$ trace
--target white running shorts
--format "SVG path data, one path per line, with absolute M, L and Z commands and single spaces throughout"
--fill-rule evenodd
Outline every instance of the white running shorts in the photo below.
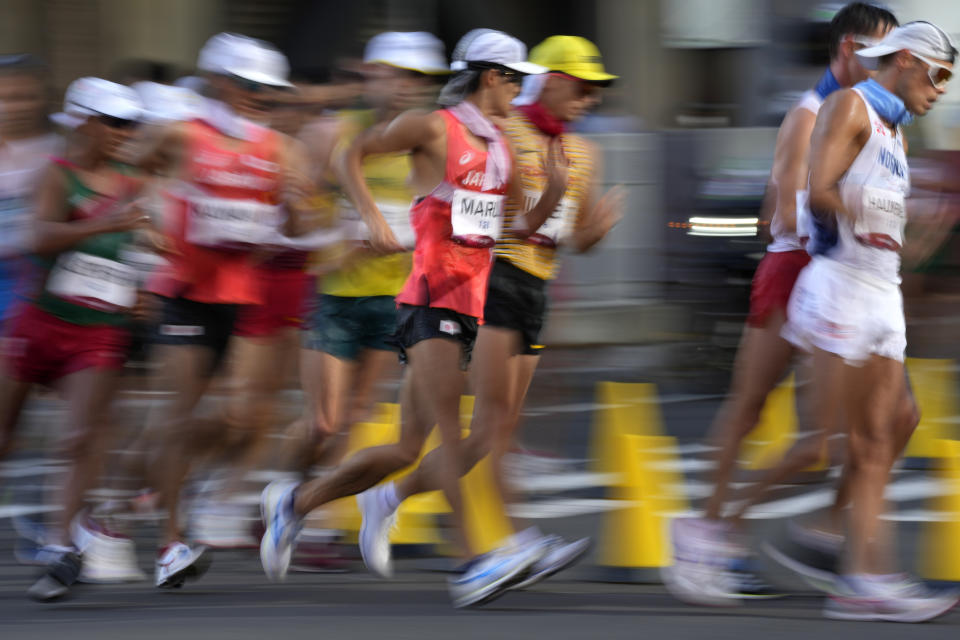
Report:
M 788 321 L 780 333 L 788 342 L 809 353 L 815 347 L 842 357 L 848 364 L 859 366 L 875 355 L 903 362 L 906 348 L 905 321 L 902 296 L 899 285 L 871 279 L 867 280 L 850 268 L 827 258 L 818 256 L 800 273 L 790 298 L 787 313 Z

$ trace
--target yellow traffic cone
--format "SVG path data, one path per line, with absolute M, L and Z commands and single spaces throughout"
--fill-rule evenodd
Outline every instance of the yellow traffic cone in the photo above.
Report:
M 668 543 L 668 517 L 658 511 L 649 469 L 645 471 L 642 464 L 642 451 L 650 445 L 641 435 L 621 435 L 615 442 L 615 458 L 611 465 L 616 469 L 620 480 L 612 489 L 611 496 L 620 502 L 620 506 L 604 515 L 598 550 L 599 580 L 619 582 L 659 582 L 659 569 L 670 564 L 670 547 Z
M 949 427 L 949 420 L 958 416 L 958 406 L 957 397 L 958 389 L 954 361 L 947 359 L 930 359 L 908 358 L 906 364 L 914 395 L 921 413 L 920 421 L 903 455 L 908 458 L 940 458 L 945 454 L 939 446 L 941 440 L 953 437 L 955 431 Z
M 596 395 L 598 407 L 594 414 L 590 447 L 591 469 L 601 473 L 610 473 L 614 471 L 611 467 L 616 461 L 616 448 L 619 444 L 619 436 L 627 434 L 638 434 L 656 436 L 663 434 L 662 419 L 660 414 L 657 390 L 655 385 L 648 383 L 631 383 L 601 382 L 597 384 Z
M 960 582 L 960 442 L 953 440 L 938 440 L 932 443 L 938 447 L 944 463 L 941 467 L 938 476 L 945 485 L 943 494 L 935 497 L 929 502 L 936 513 L 935 519 L 924 526 L 919 547 L 922 554 L 918 562 L 920 576 L 930 580 Z

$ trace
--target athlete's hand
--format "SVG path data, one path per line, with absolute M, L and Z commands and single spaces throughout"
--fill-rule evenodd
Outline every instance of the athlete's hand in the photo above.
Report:
M 626 196 L 626 190 L 618 184 L 605 193 L 595 205 L 592 217 L 590 223 L 601 235 L 605 235 L 622 219 Z
M 102 232 L 123 232 L 146 228 L 150 225 L 150 218 L 143 208 L 143 201 L 138 199 L 123 205 L 116 210 L 106 215 L 102 219 Z
M 138 291 L 136 303 L 128 312 L 133 319 L 138 322 L 146 323 L 152 320 L 157 314 L 159 310 L 159 302 L 154 295 L 148 293 L 143 291 Z
M 179 255 L 180 253 L 176 248 L 172 239 L 155 228 L 150 227 L 139 229 L 137 233 L 139 239 L 143 246 L 160 255 Z
M 391 228 L 384 222 L 380 222 L 370 226 L 370 232 L 368 244 L 372 251 L 379 254 L 388 254 L 405 252 L 406 250 L 397 240 Z
M 564 152 L 560 137 L 558 136 L 553 138 L 549 144 L 546 161 L 545 171 L 547 178 L 546 190 L 552 190 L 561 194 L 566 190 L 569 173 L 569 161 Z

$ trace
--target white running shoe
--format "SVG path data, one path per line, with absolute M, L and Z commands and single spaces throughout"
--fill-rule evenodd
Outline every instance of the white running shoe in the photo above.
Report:
M 137 564 L 136 552 L 134 542 L 130 538 L 110 532 L 89 517 L 77 517 L 71 525 L 71 534 L 75 545 L 81 553 L 82 569 L 78 579 L 80 583 L 109 584 L 142 581 L 147 577 Z
M 908 579 L 884 584 L 871 580 L 868 585 L 862 580 L 855 586 L 850 579 L 842 579 L 837 582 L 842 588 L 842 593 L 830 595 L 824 609 L 824 616 L 831 619 L 867 621 L 884 621 L 910 623 L 917 623 L 932 620 L 950 611 L 960 600 L 960 595 L 955 591 L 933 591 L 917 581 Z
M 591 547 L 591 538 L 584 538 L 571 542 L 565 541 L 561 536 L 549 535 L 541 539 L 545 552 L 541 559 L 534 563 L 526 577 L 510 587 L 514 590 L 520 590 L 528 588 L 541 581 L 573 565 L 583 557 Z
M 532 544 L 516 550 L 498 549 L 477 557 L 467 565 L 461 574 L 448 580 L 448 587 L 454 607 L 459 608 L 470 606 L 478 606 L 492 601 L 510 589 L 518 580 L 522 580 L 536 563 L 542 558 L 545 552 L 544 545 Z
M 297 482 L 286 480 L 279 480 L 271 483 L 265 488 L 261 496 L 261 516 L 264 522 L 265 531 L 260 544 L 260 558 L 265 573 L 270 581 L 283 581 L 289 569 L 295 540 L 302 525 L 302 520 L 298 518 L 294 510 L 293 500 Z
M 359 534 L 359 547 L 364 563 L 371 572 L 381 578 L 390 578 L 393 574 L 390 535 L 397 518 L 396 511 L 388 508 L 382 494 L 385 487 L 379 486 L 357 495 L 357 501 L 362 517 L 362 523 Z
M 192 548 L 181 542 L 174 542 L 164 548 L 156 562 L 155 585 L 159 588 L 181 588 L 186 580 L 195 580 L 202 576 L 210 566 L 210 554 L 205 554 L 206 548 L 202 546 Z
M 673 544 L 673 564 L 662 568 L 660 574 L 665 586 L 674 597 L 689 604 L 715 606 L 735 606 L 739 604 L 739 587 L 736 577 L 729 569 L 732 559 L 736 554 L 734 547 L 726 540 L 725 525 L 702 519 L 689 518 L 673 520 L 671 530 L 671 540 Z

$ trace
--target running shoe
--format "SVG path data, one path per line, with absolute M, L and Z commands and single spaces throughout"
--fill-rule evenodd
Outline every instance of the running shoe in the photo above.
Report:
M 364 563 L 371 572 L 381 578 L 390 578 L 393 574 L 390 535 L 396 522 L 396 512 L 387 505 L 383 493 L 386 487 L 378 486 L 357 495 L 357 501 L 362 517 L 362 523 L 359 534 L 359 547 Z
M 293 545 L 303 523 L 294 510 L 294 493 L 299 483 L 287 480 L 279 480 L 271 483 L 265 488 L 261 496 L 261 516 L 266 528 L 260 544 L 260 558 L 265 573 L 270 581 L 284 581 L 291 562 Z
M 78 581 L 86 583 L 107 584 L 131 582 L 145 580 L 146 576 L 137 564 L 136 552 L 134 542 L 130 538 L 108 530 L 98 522 L 84 515 L 76 517 L 71 526 L 71 534 L 75 545 L 82 555 L 82 568 Z
M 673 563 L 661 569 L 661 577 L 667 589 L 678 599 L 689 604 L 715 606 L 737 606 L 740 602 L 740 586 L 737 574 L 731 570 L 732 563 L 741 551 L 727 541 L 728 528 L 725 523 L 695 518 L 675 519 L 671 526 L 671 539 L 673 547 Z
M 529 545 L 518 550 L 498 549 L 477 557 L 466 564 L 458 575 L 448 580 L 448 586 L 453 606 L 457 608 L 482 605 L 492 601 L 510 589 L 518 580 L 522 580 L 536 563 L 543 557 L 544 549 L 539 545 Z
M 28 589 L 27 594 L 32 599 L 43 602 L 52 601 L 64 597 L 69 591 L 70 586 L 76 582 L 81 570 L 81 563 L 80 558 L 76 550 L 70 547 L 54 546 L 47 546 L 46 552 L 52 559 L 44 572 L 34 584 Z
M 932 620 L 950 611 L 960 600 L 960 595 L 955 591 L 933 591 L 921 583 L 907 578 L 891 582 L 883 582 L 879 579 L 859 580 L 844 577 L 837 581 L 838 593 L 829 596 L 824 609 L 824 616 L 831 619 L 866 621 L 880 621 L 914 623 Z
M 520 590 L 528 588 L 553 575 L 576 564 L 587 552 L 591 546 L 591 538 L 583 538 L 569 543 L 561 537 L 556 535 L 549 535 L 542 538 L 540 542 L 544 548 L 543 556 L 532 566 L 526 577 L 514 584 L 511 588 L 515 590 Z
M 168 545 L 160 551 L 156 564 L 155 583 L 158 588 L 181 588 L 186 581 L 199 579 L 209 568 L 211 561 L 210 554 L 205 553 L 207 549 L 202 546 L 190 547 L 184 543 L 178 541 Z

